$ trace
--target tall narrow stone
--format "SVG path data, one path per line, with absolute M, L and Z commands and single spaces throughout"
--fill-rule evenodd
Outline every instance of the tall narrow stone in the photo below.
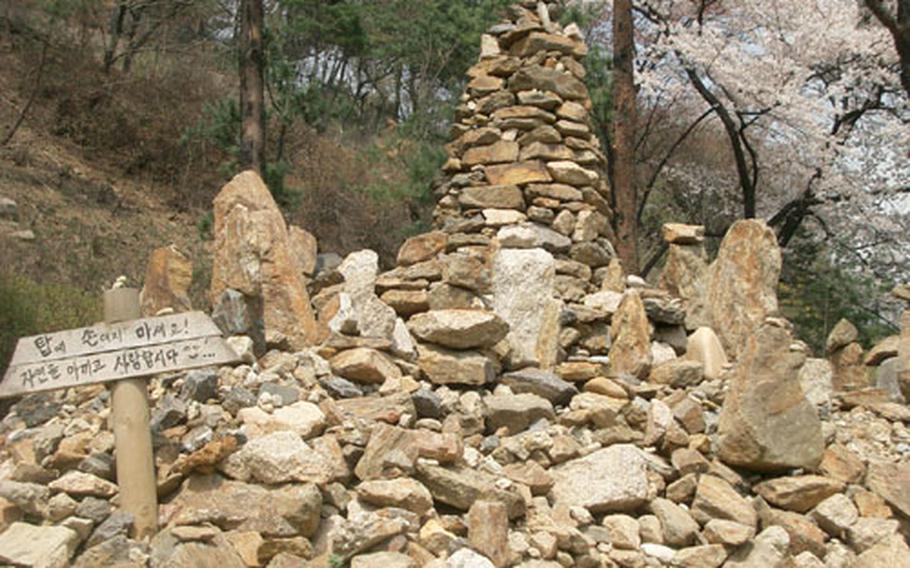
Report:
M 689 329 L 693 329 L 710 324 L 706 304 L 707 289 L 709 272 L 707 258 L 703 244 L 699 242 L 690 244 L 678 244 L 674 242 L 669 244 L 668 256 L 659 280 L 659 285 L 672 294 L 683 299 L 686 303 L 686 325 Z
M 261 178 L 251 170 L 237 175 L 219 192 L 214 201 L 214 257 L 210 292 L 213 303 L 217 302 L 225 290 L 232 289 L 242 293 L 256 320 L 261 321 L 267 343 L 287 342 L 291 348 L 299 349 L 318 341 L 320 331 L 310 304 L 299 262 L 290 244 L 287 226 L 281 212 Z
M 153 250 L 148 263 L 144 283 L 140 296 L 141 312 L 144 316 L 153 316 L 167 309 L 177 312 L 190 311 L 192 307 L 188 293 L 192 281 L 193 271 L 192 261 L 174 245 Z
M 727 353 L 735 359 L 740 356 L 750 335 L 759 327 L 767 316 L 775 314 L 778 310 L 777 289 L 782 263 L 781 253 L 775 234 L 763 221 L 751 219 L 736 222 L 729 230 L 723 240 L 716 260 L 711 266 L 709 279 L 707 303 L 713 327 L 718 333 Z
M 510 348 L 509 362 L 512 368 L 531 366 L 547 369 L 555 366 L 558 346 L 560 301 L 553 298 L 555 282 L 555 261 L 552 255 L 542 249 L 500 249 L 494 256 L 492 262 L 492 306 L 497 315 L 509 325 L 509 333 L 505 336 Z
M 394 331 L 397 315 L 393 308 L 382 302 L 376 294 L 375 287 L 379 272 L 379 260 L 377 252 L 367 249 L 348 254 L 338 269 L 345 279 L 344 286 L 344 291 L 350 296 L 357 328 L 361 336 L 391 338 Z
M 482 500 L 474 503 L 467 514 L 468 536 L 470 546 L 490 559 L 497 568 L 502 568 L 509 565 L 511 554 L 511 550 L 509 546 L 509 526 L 508 509 L 504 503 L 497 501 L 486 501 Z
M 638 292 L 630 289 L 625 295 L 612 319 L 610 334 L 614 341 L 609 352 L 611 370 L 615 375 L 628 374 L 640 379 L 647 377 L 651 367 L 650 325 L 644 305 Z

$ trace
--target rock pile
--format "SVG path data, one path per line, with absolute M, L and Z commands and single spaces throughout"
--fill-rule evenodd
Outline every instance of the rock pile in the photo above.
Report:
M 658 289 L 621 272 L 595 214 L 604 217 L 600 159 L 583 113 L 562 116 L 586 106 L 578 62 L 585 49 L 573 31 L 553 23 L 548 3 L 522 2 L 488 35 L 462 111 L 434 230 L 404 243 L 394 269 L 382 273 L 376 253 L 365 249 L 341 258 L 319 254 L 313 237 L 285 224 L 261 180 L 249 172 L 235 178 L 216 199 L 214 316 L 244 363 L 156 377 L 150 381 L 161 531 L 150 542 L 133 539 L 131 516 L 119 508 L 108 389 L 97 386 L 25 397 L 0 424 L 0 563 L 20 567 L 328 567 L 537 568 L 622 566 L 831 568 L 905 566 L 910 556 L 910 408 L 910 314 L 901 333 L 864 352 L 846 322 L 833 331 L 826 358 L 813 358 L 775 311 L 780 252 L 764 223 L 744 220 L 731 229 L 712 264 L 703 252 L 701 227 L 669 225 L 663 229 L 671 253 Z M 147 295 L 178 311 L 182 279 L 168 276 L 169 254 L 158 253 Z M 598 176 L 572 177 L 566 161 Z
M 457 384 L 441 384 L 418 365 L 393 354 L 390 341 L 336 334 L 323 345 L 294 352 L 273 350 L 248 364 L 156 377 L 151 386 L 162 531 L 148 543 L 130 538 L 131 517 L 119 509 L 107 390 L 100 386 L 26 397 L 0 425 L 0 561 L 16 566 L 247 567 L 317 566 L 554 567 L 566 566 L 791 567 L 906 566 L 910 495 L 910 410 L 885 389 L 835 391 L 832 366 L 826 359 L 808 359 L 783 320 L 770 318 L 750 337 L 742 358 L 716 378 L 707 380 L 700 361 L 676 357 L 654 368 L 643 382 L 599 377 L 573 383 L 535 367 L 491 375 L 491 382 L 468 385 L 461 371 L 447 371 Z M 430 310 L 411 317 L 406 327 L 421 341 L 468 359 L 505 334 L 507 326 L 488 310 Z
M 435 214 L 436 224 L 447 237 L 448 247 L 471 251 L 491 270 L 494 293 L 510 294 L 496 274 L 526 272 L 525 283 L 536 289 L 525 291 L 577 305 L 579 309 L 564 315 L 575 319 L 573 330 L 558 338 L 553 333 L 543 339 L 536 330 L 552 326 L 559 310 L 556 304 L 521 306 L 498 301 L 496 311 L 524 312 L 537 320 L 525 323 L 521 333 L 539 336 L 538 353 L 532 353 L 530 343 L 515 363 L 552 365 L 557 344 L 564 349 L 578 345 L 581 350 L 607 353 L 603 340 L 604 318 L 582 304 L 586 295 L 599 291 L 604 283 L 623 286 L 620 266 L 610 264 L 615 255 L 611 242 L 609 192 L 605 174 L 606 165 L 589 116 L 591 102 L 583 81 L 586 73 L 581 61 L 587 51 L 580 31 L 574 24 L 564 28 L 553 21 L 561 8 L 557 3 L 522 2 L 512 6 L 509 20 L 492 28 L 483 38 L 481 60 L 468 71 L 469 85 L 458 108 L 443 179 L 436 188 L 438 203 Z M 514 317 L 509 322 L 515 328 L 523 318 Z

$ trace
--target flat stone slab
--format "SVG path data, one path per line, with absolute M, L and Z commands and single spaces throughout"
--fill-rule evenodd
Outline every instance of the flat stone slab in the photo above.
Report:
M 647 462 L 641 451 L 631 444 L 617 444 L 558 466 L 551 472 L 555 482 L 552 492 L 555 504 L 584 507 L 593 513 L 624 511 L 635 509 L 646 502 L 648 493 Z
M 69 566 L 69 560 L 79 543 L 79 538 L 76 532 L 65 527 L 43 526 L 36 526 L 20 522 L 16 522 L 0 535 L 0 563 L 9 563 L 15 566 L 42 568 L 64 568 Z

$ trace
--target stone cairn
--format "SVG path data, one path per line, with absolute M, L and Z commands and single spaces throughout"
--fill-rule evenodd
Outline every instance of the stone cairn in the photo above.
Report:
M 243 363 L 155 377 L 150 382 L 161 532 L 149 540 L 133 539 L 131 515 L 119 509 L 108 391 L 100 385 L 24 397 L 0 423 L 0 564 L 19 567 L 244 568 L 266 567 L 439 568 L 679 567 L 684 568 L 862 568 L 908 566 L 910 521 L 910 311 L 900 333 L 865 351 L 846 320 L 833 329 L 823 358 L 813 358 L 778 313 L 776 290 L 782 259 L 772 231 L 762 221 L 739 221 L 729 230 L 713 263 L 704 252 L 702 227 L 670 224 L 662 230 L 670 252 L 657 288 L 623 274 L 609 244 L 602 158 L 590 133 L 578 59 L 585 51 L 576 31 L 552 23 L 553 4 L 522 2 L 483 39 L 483 52 L 461 109 L 437 211 L 437 230 L 406 241 L 392 270 L 381 273 L 376 253 L 317 254 L 317 241 L 303 229 L 287 225 L 259 176 L 246 171 L 227 184 L 215 200 L 213 315 Z M 167 247 L 152 254 L 142 296 L 146 314 L 187 310 L 190 264 L 180 252 Z M 904 286 L 894 294 L 910 302 Z

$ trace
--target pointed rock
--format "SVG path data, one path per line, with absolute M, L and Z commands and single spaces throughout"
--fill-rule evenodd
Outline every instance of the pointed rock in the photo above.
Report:
M 143 287 L 140 296 L 141 313 L 145 316 L 153 316 L 167 309 L 177 312 L 191 311 L 192 307 L 188 294 L 189 287 L 192 281 L 193 270 L 192 261 L 173 244 L 153 251 L 148 263 Z
M 311 307 L 300 267 L 290 244 L 288 229 L 280 210 L 260 177 L 251 170 L 237 175 L 223 188 L 214 201 L 214 253 L 211 283 L 211 299 L 215 304 L 227 289 L 235 289 L 243 294 L 255 321 L 261 321 L 267 341 L 284 337 L 295 350 L 314 343 L 322 336 Z
M 644 305 L 638 292 L 630 289 L 624 296 L 615 314 L 613 314 L 610 332 L 613 342 L 609 352 L 611 370 L 614 375 L 630 374 L 640 379 L 645 379 L 650 371 L 651 361 L 650 325 Z
M 782 257 L 775 233 L 761 220 L 739 220 L 731 227 L 722 241 L 717 258 L 711 266 L 707 301 L 711 314 L 712 327 L 717 331 L 726 350 L 732 357 L 738 358 L 752 332 L 760 326 L 767 316 L 776 314 L 778 309 L 777 288 L 782 265 Z

